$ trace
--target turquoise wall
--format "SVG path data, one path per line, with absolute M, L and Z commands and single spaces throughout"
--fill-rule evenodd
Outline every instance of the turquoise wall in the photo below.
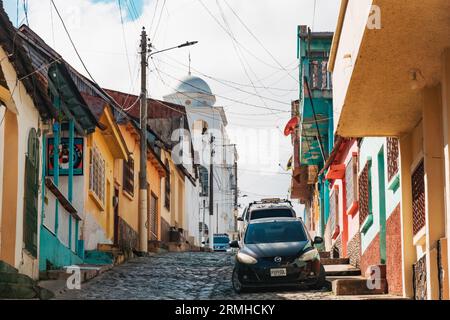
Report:
M 372 185 L 371 189 L 372 193 L 372 207 L 373 221 L 372 225 L 368 228 L 366 233 L 361 233 L 361 248 L 363 254 L 364 252 L 380 231 L 380 216 L 386 215 L 385 216 L 386 221 L 390 215 L 400 202 L 401 196 L 400 188 L 393 191 L 389 189 L 389 183 L 387 175 L 387 161 L 386 157 L 387 153 L 386 144 L 386 138 L 364 138 L 360 146 L 359 159 L 359 165 L 360 173 L 368 158 L 372 158 L 371 174 Z M 385 187 L 384 192 L 380 190 L 379 180 L 384 181 L 379 177 L 380 173 L 384 175 Z M 382 148 L 384 153 L 383 164 L 378 162 L 382 160 L 378 156 Z M 385 203 L 385 211 L 380 207 L 380 203 Z M 379 168 L 385 168 L 381 173 Z
M 41 271 L 47 270 L 46 262 L 49 261 L 57 268 L 61 268 L 67 266 L 78 264 L 80 264 L 84 261 L 58 240 L 56 236 L 43 226 L 41 226 L 40 235 L 40 246 L 39 269 Z

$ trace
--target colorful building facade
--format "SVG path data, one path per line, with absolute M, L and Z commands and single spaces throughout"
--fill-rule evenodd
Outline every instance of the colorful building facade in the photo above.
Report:
M 399 139 L 398 152 L 393 145 L 393 139 L 375 141 L 361 149 L 360 165 L 369 166 L 375 171 L 374 186 L 383 181 L 388 190 L 385 199 L 386 206 L 385 215 L 377 233 L 378 222 L 375 216 L 372 225 L 361 239 L 363 252 L 380 251 L 380 261 L 386 258 L 386 269 L 400 267 L 390 266 L 390 252 L 401 249 L 401 285 L 394 286 L 402 295 L 419 299 L 448 299 L 449 291 L 447 238 L 450 229 L 448 224 L 449 184 L 448 128 L 450 44 L 449 33 L 450 4 L 446 1 L 421 2 L 416 0 L 405 3 L 378 0 L 350 1 L 342 1 L 337 28 L 330 57 L 330 69 L 333 73 L 335 126 L 336 134 L 346 137 L 389 137 Z M 386 158 L 384 178 L 376 177 L 381 161 L 377 161 L 383 149 Z M 388 155 L 399 152 L 399 159 L 396 165 Z M 420 40 L 411 42 L 403 41 L 411 35 Z M 374 209 L 381 202 L 375 198 L 372 202 Z M 378 241 L 381 250 L 373 249 Z M 394 174 L 392 168 L 396 166 L 398 172 Z M 400 14 L 410 19 L 399 19 Z M 433 42 L 426 41 L 432 34 Z M 401 247 L 397 244 L 401 238 Z

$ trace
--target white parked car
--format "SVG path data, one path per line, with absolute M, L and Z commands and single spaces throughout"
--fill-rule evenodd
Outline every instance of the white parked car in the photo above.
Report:
M 262 199 L 259 201 L 255 201 L 249 204 L 244 210 L 242 216 L 238 218 L 238 232 L 239 240 L 243 239 L 244 234 L 247 227 L 250 221 L 258 219 L 268 218 L 285 217 L 296 217 L 296 214 L 292 206 L 292 203 L 288 200 L 284 200 L 277 198 L 272 198 L 268 199 Z

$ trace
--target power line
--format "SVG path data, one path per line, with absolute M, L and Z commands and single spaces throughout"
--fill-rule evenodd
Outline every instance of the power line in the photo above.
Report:
M 164 9 L 166 2 L 166 0 L 164 0 L 164 1 L 161 8 L 159 17 L 154 33 L 151 41 L 154 41 L 156 37 L 157 33 L 161 20 Z
M 233 37 L 228 31 L 220 22 L 208 8 L 202 1 L 203 0 L 198 0 L 199 2 L 202 6 L 207 12 L 215 21 L 225 32 L 228 36 Z M 256 59 L 262 63 L 267 66 L 275 69 L 279 69 L 279 67 L 276 67 L 266 62 L 254 54 L 251 50 L 247 49 L 244 45 L 237 41 L 237 44 L 241 47 L 248 53 Z
M 278 111 L 284 113 L 289 113 L 292 111 L 288 111 L 280 109 L 267 107 L 254 104 L 248 103 L 234 99 L 219 95 L 216 94 L 216 96 L 221 98 L 227 100 L 240 104 L 242 104 L 256 108 Z M 184 83 L 190 85 L 190 86 L 199 90 L 203 90 L 200 88 L 196 87 L 196 86 L 176 78 L 165 72 L 161 70 L 158 70 L 162 73 L 169 77 L 182 83 Z
M 91 79 L 94 83 L 97 83 L 92 76 L 86 66 L 77 49 L 67 28 L 64 21 L 57 8 L 55 3 L 54 0 L 51 0 L 51 1 L 60 20 L 69 39 L 83 67 Z
M 264 45 L 258 38 L 244 22 L 231 6 L 230 6 L 226 0 L 224 0 L 225 3 L 230 9 L 244 27 L 260 45 L 266 52 L 281 68 L 282 69 L 288 73 L 290 77 L 296 81 L 298 83 L 299 83 L 298 79 L 297 79 L 290 74 L 286 69 L 275 57 Z
M 242 91 L 246 93 L 250 93 L 236 86 L 250 87 L 253 88 L 283 91 L 290 93 L 291 92 L 295 92 L 299 89 L 291 89 L 279 88 L 264 86 L 257 86 L 250 84 L 245 84 L 236 82 L 229 80 L 219 78 L 206 74 L 191 66 L 191 69 L 196 73 L 210 79 L 223 84 L 224 85 L 237 90 Z M 189 66 L 177 60 L 172 57 L 166 56 L 171 60 L 185 67 Z M 181 67 L 177 67 L 159 58 L 156 59 L 165 64 L 181 70 Z M 280 71 L 275 71 L 277 72 L 270 74 L 272 75 Z M 279 99 L 275 101 L 280 101 Z
M 29 26 L 28 11 L 28 2 L 27 0 L 23 0 L 23 7 L 25 16 L 25 20 L 26 20 L 28 26 Z

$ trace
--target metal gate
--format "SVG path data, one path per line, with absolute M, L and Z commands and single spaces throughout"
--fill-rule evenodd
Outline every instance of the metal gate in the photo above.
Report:
M 28 142 L 28 149 L 25 162 L 25 195 L 24 218 L 24 239 L 25 248 L 29 253 L 35 257 L 37 257 L 37 239 L 38 217 L 38 203 L 39 181 L 39 141 L 34 127 L 29 133 Z

